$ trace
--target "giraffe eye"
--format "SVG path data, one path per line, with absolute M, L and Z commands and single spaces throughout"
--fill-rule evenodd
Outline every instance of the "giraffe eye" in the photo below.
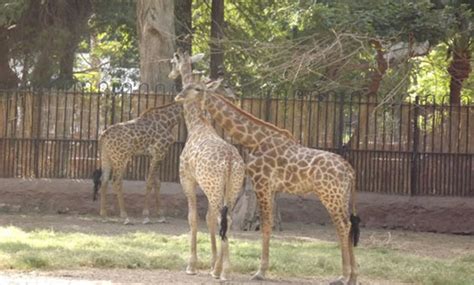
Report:
M 198 87 L 194 88 L 194 90 L 198 92 L 200 92 L 204 90 Z

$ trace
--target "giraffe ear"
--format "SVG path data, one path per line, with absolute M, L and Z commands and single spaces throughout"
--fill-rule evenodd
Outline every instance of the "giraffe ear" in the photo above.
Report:
M 215 91 L 220 85 L 223 80 L 224 79 L 218 79 L 213 81 L 212 81 L 206 84 L 206 88 L 211 91 Z
M 205 55 L 202 53 L 198 53 L 200 54 L 193 55 L 191 58 L 191 62 L 194 63 L 200 61 L 204 58 Z

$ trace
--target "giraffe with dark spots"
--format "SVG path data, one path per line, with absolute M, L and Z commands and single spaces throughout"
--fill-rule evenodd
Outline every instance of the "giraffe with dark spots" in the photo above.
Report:
M 318 197 L 327 210 L 335 226 L 341 250 L 343 277 L 335 282 L 355 285 L 357 281 L 357 264 L 355 259 L 353 247 L 357 245 L 359 233 L 358 224 L 360 220 L 356 215 L 355 208 L 355 172 L 349 163 L 337 154 L 305 147 L 298 143 L 288 131 L 263 121 L 244 111 L 212 90 L 219 81 L 208 84 L 208 89 L 185 89 L 178 96 L 185 98 L 190 97 L 199 99 L 201 104 L 211 115 L 217 124 L 228 132 L 230 136 L 245 147 L 249 152 L 249 160 L 247 164 L 247 172 L 252 178 L 254 188 L 260 208 L 261 216 L 262 246 L 261 263 L 258 271 L 252 278 L 257 279 L 264 279 L 269 266 L 269 243 L 272 230 L 272 219 L 273 195 L 278 192 L 286 192 L 291 194 L 302 195 L 313 193 Z M 352 214 L 349 212 L 352 204 Z M 308 167 L 301 167 L 302 163 Z
M 124 219 L 125 224 L 130 223 L 125 207 L 122 186 L 123 177 L 128 161 L 135 155 L 150 155 L 151 159 L 146 180 L 146 189 L 143 213 L 144 219 L 143 223 L 150 223 L 149 206 L 152 189 L 154 189 L 155 195 L 156 211 L 159 218 L 157 222 L 165 222 L 164 217 L 160 217 L 160 199 L 159 195 L 161 182 L 159 178 L 159 171 L 161 162 L 167 153 L 170 146 L 175 140 L 172 130 L 179 121 L 182 116 L 182 105 L 174 103 L 163 106 L 151 108 L 135 119 L 113 125 L 102 132 L 99 138 L 99 144 L 101 159 L 100 198 L 100 214 L 103 218 L 107 216 L 107 190 L 110 177 L 112 177 L 112 187 L 117 196 L 120 212 L 120 217 Z
M 185 99 L 178 94 L 174 100 L 183 105 L 185 122 L 188 130 L 188 135 L 185 146 L 180 156 L 179 174 L 182 187 L 188 202 L 188 220 L 191 231 L 190 257 L 186 271 L 187 274 L 197 274 L 197 211 L 196 188 L 199 185 L 208 199 L 208 208 L 206 219 L 211 241 L 211 275 L 215 278 L 227 281 L 230 268 L 229 253 L 229 243 L 225 233 L 231 226 L 231 212 L 236 201 L 238 194 L 242 189 L 245 172 L 245 164 L 237 149 L 219 136 L 208 120 L 198 101 L 189 96 Z M 205 85 L 199 82 L 194 82 L 189 75 L 191 71 L 191 58 L 185 53 L 178 51 L 175 55 L 175 61 L 169 77 L 174 78 L 173 70 L 178 70 L 183 80 L 184 89 L 188 93 L 199 93 L 199 88 L 205 88 Z M 216 234 L 218 222 L 221 226 L 220 233 L 221 238 L 219 254 L 217 253 Z

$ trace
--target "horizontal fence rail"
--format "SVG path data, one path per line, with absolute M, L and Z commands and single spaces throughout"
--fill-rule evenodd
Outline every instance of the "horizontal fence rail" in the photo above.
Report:
M 323 94 L 307 92 L 290 92 L 281 95 L 267 92 L 251 97 L 243 96 L 234 103 L 258 117 L 290 131 L 300 143 L 306 146 L 339 153 L 352 163 L 357 173 L 359 191 L 409 195 L 474 196 L 474 105 L 470 102 L 458 106 L 448 105 L 445 101 L 437 102 L 432 98 L 416 99 L 411 102 L 385 103 L 357 94 Z M 40 90 L 0 90 L 0 177 L 75 178 L 90 178 L 92 171 L 99 166 L 98 139 L 102 131 L 113 124 L 135 118 L 150 107 L 163 105 L 173 101 L 174 92 L 119 92 L 74 90 L 70 91 Z M 177 139 L 162 164 L 160 176 L 163 181 L 178 182 L 178 161 L 186 139 L 186 127 L 182 121 L 174 131 Z M 147 174 L 149 158 L 145 156 L 137 156 L 128 164 L 125 179 L 143 180 Z M 215 126 L 220 135 L 232 142 L 222 129 Z

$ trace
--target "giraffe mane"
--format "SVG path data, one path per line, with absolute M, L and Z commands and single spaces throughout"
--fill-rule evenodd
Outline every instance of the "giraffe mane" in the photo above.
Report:
M 149 114 L 150 113 L 154 112 L 156 110 L 164 109 L 171 106 L 176 104 L 176 102 L 172 102 L 161 106 L 155 107 L 151 107 L 145 110 L 140 116 L 144 116 Z
M 280 128 L 270 123 L 256 117 L 252 114 L 249 113 L 245 111 L 233 104 L 230 100 L 221 95 L 214 92 L 213 93 L 209 95 L 217 97 L 223 101 L 228 106 L 236 111 L 240 114 L 246 117 L 250 120 L 257 124 L 262 125 L 296 142 L 296 140 L 292 134 L 288 130 Z

